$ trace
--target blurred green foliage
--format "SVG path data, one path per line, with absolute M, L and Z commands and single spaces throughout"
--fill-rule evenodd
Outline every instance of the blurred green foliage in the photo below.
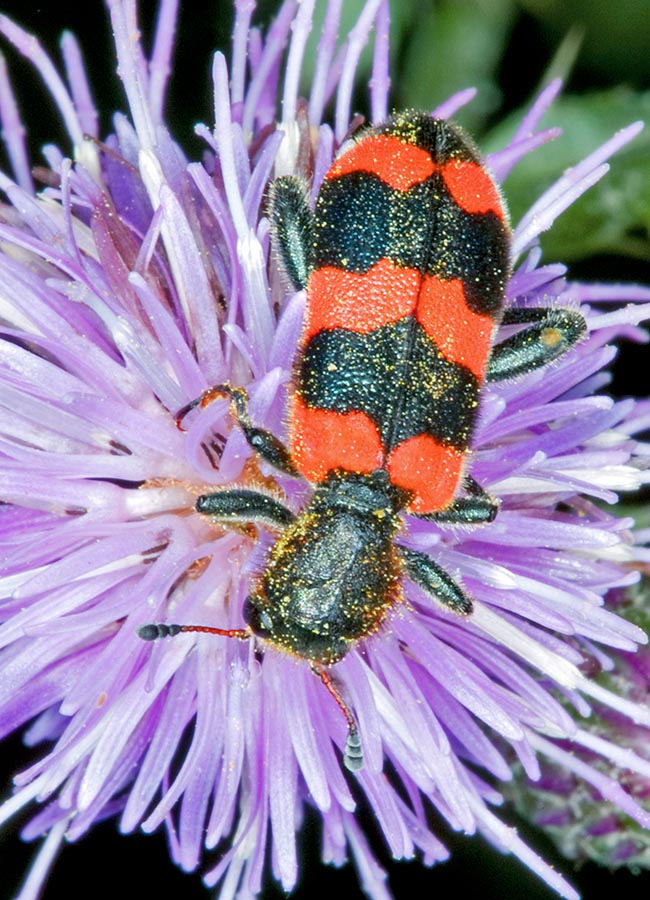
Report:
M 580 66 L 612 83 L 629 80 L 638 84 L 647 83 L 649 70 L 650 30 L 650 3 L 646 0 L 520 0 L 520 4 L 535 20 L 544 31 L 550 41 L 555 43 L 572 27 L 578 24 L 585 35 L 580 58 Z
M 611 253 L 650 260 L 650 129 L 646 128 L 642 133 L 610 159 L 610 172 L 555 221 L 551 230 L 541 237 L 546 258 L 569 261 L 590 255 Z M 545 126 L 559 126 L 563 132 L 561 136 L 523 159 L 506 180 L 504 188 L 514 225 L 542 192 L 566 170 L 582 160 L 620 129 L 638 120 L 650 121 L 650 91 L 642 94 L 620 86 L 611 90 L 559 96 L 543 120 Z M 482 144 L 487 151 L 504 145 L 519 119 L 519 115 L 514 115 L 491 131 Z
M 469 128 L 475 129 L 487 115 L 495 111 L 500 104 L 501 94 L 496 77 L 516 14 L 516 6 L 513 0 L 466 0 L 462 2 L 440 0 L 440 2 L 409 3 L 412 12 L 403 48 L 393 49 L 400 57 L 396 61 L 399 74 L 394 80 L 395 106 L 429 108 L 457 91 L 470 86 L 477 87 L 477 98 L 464 115 L 464 124 Z
M 505 192 L 514 224 L 553 181 L 611 137 L 614 132 L 637 119 L 650 120 L 650 0 L 487 0 L 391 0 L 392 106 L 431 109 L 457 91 L 472 86 L 477 88 L 476 98 L 458 113 L 457 120 L 473 134 L 485 152 L 503 146 L 544 82 L 557 74 L 565 80 L 565 92 L 553 105 L 543 124 L 561 126 L 564 135 L 524 159 L 506 181 Z M 650 128 L 612 159 L 610 174 L 569 208 L 541 239 L 546 258 L 570 262 L 594 255 L 612 254 L 650 261 Z M 366 113 L 367 82 L 372 62 L 372 47 L 367 45 L 362 56 L 356 109 Z M 363 7 L 365 0 L 343 0 L 340 36 L 350 32 Z M 314 60 L 319 26 L 315 25 L 306 61 Z M 316 18 L 324 16 L 325 2 L 316 5 Z
M 563 137 L 525 158 L 506 181 L 505 191 L 514 223 L 562 172 L 582 160 L 620 128 L 639 119 L 650 120 L 650 0 L 466 0 L 393 0 L 391 7 L 397 18 L 393 30 L 393 106 L 431 108 L 458 90 L 472 85 L 478 88 L 477 98 L 456 116 L 475 136 L 485 151 L 502 147 L 542 84 L 551 76 L 560 75 L 566 83 L 565 93 L 553 105 L 543 124 L 561 126 Z M 650 261 L 650 129 L 612 159 L 610 173 L 561 216 L 541 241 L 547 258 L 572 261 L 596 254 L 616 254 Z

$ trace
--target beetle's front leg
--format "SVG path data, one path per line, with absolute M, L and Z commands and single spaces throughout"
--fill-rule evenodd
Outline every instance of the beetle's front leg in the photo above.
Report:
M 258 522 L 282 529 L 294 521 L 295 517 L 294 513 L 281 503 L 272 497 L 254 490 L 242 489 L 228 489 L 198 496 L 195 509 L 202 514 L 225 524 L 229 522 L 241 523 Z
M 184 406 L 175 416 L 177 427 L 182 428 L 182 422 L 189 412 L 196 407 L 205 408 L 217 400 L 226 398 L 230 399 L 230 412 L 252 449 L 262 458 L 277 469 L 295 477 L 300 475 L 292 460 L 290 452 L 281 441 L 270 432 L 252 425 L 248 409 L 248 395 L 245 389 L 240 387 L 232 387 L 228 382 L 208 389 L 199 397 Z

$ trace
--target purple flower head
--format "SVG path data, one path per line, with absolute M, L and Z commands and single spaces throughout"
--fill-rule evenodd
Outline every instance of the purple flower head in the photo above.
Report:
M 588 717 L 592 700 L 647 730 L 648 706 L 587 676 L 586 659 L 609 667 L 608 650 L 632 652 L 646 634 L 603 604 L 609 590 L 634 583 L 641 555 L 628 519 L 615 518 L 604 507 L 649 480 L 634 435 L 648 425 L 649 406 L 600 395 L 617 338 L 645 339 L 638 323 L 650 316 L 650 289 L 621 285 L 589 285 L 567 281 L 563 265 L 541 263 L 538 237 L 565 208 L 607 172 L 607 159 L 641 129 L 633 124 L 562 176 L 514 227 L 515 268 L 507 290 L 507 305 L 581 308 L 589 336 L 554 365 L 484 390 L 470 473 L 502 504 L 494 522 L 475 528 L 447 527 L 410 518 L 404 525 L 404 543 L 429 555 L 464 586 L 475 605 L 465 619 L 441 609 L 411 583 L 380 631 L 362 642 L 331 670 L 358 722 L 366 763 L 354 776 L 341 768 L 347 730 L 340 708 L 306 663 L 258 641 L 190 634 L 149 646 L 135 632 L 149 622 L 200 623 L 222 629 L 242 629 L 242 604 L 274 538 L 266 528 L 224 528 L 195 511 L 196 497 L 231 483 L 265 491 L 298 511 L 310 496 L 308 486 L 258 461 L 221 400 L 191 414 L 178 429 L 174 415 L 212 386 L 226 382 L 248 389 L 251 421 L 285 440 L 287 392 L 304 309 L 304 294 L 291 292 L 271 249 L 265 198 L 273 177 L 296 173 L 316 192 L 352 121 L 351 97 L 361 51 L 372 43 L 369 115 L 377 124 L 388 116 L 388 2 L 368 0 L 349 34 L 339 37 L 340 0 L 328 3 L 306 101 L 298 90 L 315 0 L 286 0 L 265 33 L 251 25 L 254 2 L 236 0 L 231 59 L 214 55 L 214 127 L 196 126 L 206 145 L 203 162 L 188 162 L 165 126 L 163 110 L 176 3 L 163 0 L 150 58 L 139 43 L 134 0 L 108 0 L 120 73 L 130 109 L 101 140 L 78 46 L 70 34 L 62 42 L 67 83 L 31 36 L 0 15 L 0 32 L 37 67 L 69 133 L 69 148 L 45 147 L 47 187 L 35 189 L 7 72 L 0 68 L 0 116 L 12 175 L 1 174 L 0 312 L 3 349 L 0 359 L 1 602 L 0 729 L 5 735 L 29 722 L 25 740 L 41 754 L 15 777 L 15 793 L 0 806 L 2 821 L 36 801 L 39 805 L 23 836 L 45 838 L 20 899 L 36 897 L 62 840 L 76 841 L 97 821 L 114 815 L 122 831 L 166 829 L 173 861 L 188 871 L 201 866 L 207 886 L 220 885 L 221 898 L 252 897 L 262 889 L 268 857 L 274 877 L 288 892 L 299 878 L 296 838 L 306 806 L 321 818 L 323 861 L 339 864 L 353 856 L 365 891 L 375 900 L 388 897 L 383 876 L 355 814 L 356 797 L 365 797 L 391 856 L 434 864 L 448 855 L 430 824 L 436 817 L 457 831 L 482 833 L 497 849 L 517 856 L 566 898 L 576 891 L 493 812 L 515 755 L 529 780 L 540 778 L 540 759 L 556 760 L 646 829 L 650 816 L 623 783 L 562 749 L 564 740 L 615 760 L 616 746 L 577 724 L 572 713 Z M 555 135 L 538 127 L 559 86 L 545 88 L 508 144 L 487 161 L 499 182 L 524 155 Z M 650 763 L 631 749 L 624 758 L 628 771 L 650 777 Z M 434 112 L 446 118 L 471 97 L 465 91 Z M 326 105 L 333 104 L 333 126 L 323 122 Z

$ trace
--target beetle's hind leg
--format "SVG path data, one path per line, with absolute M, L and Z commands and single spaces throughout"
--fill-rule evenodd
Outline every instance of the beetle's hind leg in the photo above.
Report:
M 558 307 L 532 307 L 507 309 L 501 323 L 505 325 L 527 324 L 528 327 L 493 347 L 487 369 L 487 380 L 491 382 L 520 376 L 543 366 L 565 354 L 586 333 L 587 327 L 584 317 L 579 311 Z
M 294 176 L 285 176 L 276 179 L 271 186 L 269 216 L 272 228 L 273 244 L 281 259 L 283 267 L 295 291 L 305 289 L 314 264 L 314 253 L 315 233 L 314 214 L 309 205 L 304 184 Z
M 411 513 L 417 518 L 444 524 L 456 524 L 477 525 L 491 522 L 495 519 L 499 506 L 498 501 L 485 491 L 478 482 L 470 476 L 465 476 L 463 486 L 467 496 L 456 497 L 446 508 L 435 512 L 421 514 Z

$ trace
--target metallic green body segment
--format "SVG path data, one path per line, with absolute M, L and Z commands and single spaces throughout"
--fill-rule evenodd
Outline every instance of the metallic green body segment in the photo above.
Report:
M 318 486 L 311 501 L 295 522 L 286 529 L 273 547 L 260 582 L 247 601 L 243 615 L 254 632 L 286 650 L 314 662 L 329 665 L 342 658 L 356 642 L 379 628 L 387 612 L 401 597 L 401 560 L 393 541 L 400 524 L 398 511 L 406 501 L 401 492 L 390 484 L 386 472 L 379 470 L 369 475 L 354 476 L 349 473 L 333 473 Z
M 386 454 L 403 441 L 422 434 L 429 434 L 441 444 L 461 450 L 467 449 L 478 406 L 479 380 L 463 366 L 446 360 L 416 319 L 410 316 L 397 322 L 382 326 L 366 334 L 342 329 L 323 330 L 310 340 L 302 355 L 298 370 L 301 397 L 309 407 L 344 413 L 359 411 L 365 413 L 377 426 Z

